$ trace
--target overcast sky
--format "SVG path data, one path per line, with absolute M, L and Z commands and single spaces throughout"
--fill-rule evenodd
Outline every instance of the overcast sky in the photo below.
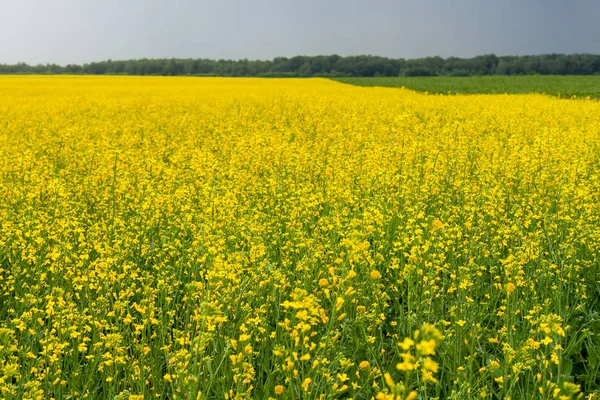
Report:
M 600 53 L 600 0 L 294 0 L 4 0 L 0 0 L 0 63 L 82 63 L 107 59 L 156 58 L 170 57 L 195 58 L 270 59 L 276 56 L 331 54 L 349 55 L 370 54 L 399 58 L 411 58 L 436 55 L 467 57 L 486 53 L 507 54 L 574 53 Z

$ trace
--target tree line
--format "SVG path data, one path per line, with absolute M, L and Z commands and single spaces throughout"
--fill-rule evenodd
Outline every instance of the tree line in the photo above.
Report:
M 450 57 L 444 58 L 438 56 L 413 59 L 396 59 L 369 55 L 349 56 L 330 55 L 283 57 L 277 57 L 272 60 L 236 60 L 186 59 L 153 59 L 111 60 L 89 63 L 81 65 L 71 64 L 63 66 L 54 64 L 36 65 L 29 65 L 25 63 L 11 64 L 0 64 L 0 74 L 76 74 L 109 75 L 216 76 L 298 77 L 309 77 L 314 76 L 333 77 L 412 76 L 463 76 L 486 75 L 585 75 L 600 74 L 600 55 L 590 54 L 556 54 L 513 56 L 499 56 L 490 54 L 467 58 Z

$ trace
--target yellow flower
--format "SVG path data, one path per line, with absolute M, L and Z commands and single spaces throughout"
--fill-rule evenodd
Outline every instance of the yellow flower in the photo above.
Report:
M 370 368 L 370 363 L 367 361 L 362 361 L 359 365 L 359 369 L 364 370 L 366 370 Z
M 515 291 L 516 287 L 512 282 L 509 282 L 507 285 L 506 289 L 509 294 L 513 293 Z
M 241 334 L 239 337 L 239 342 L 244 342 L 250 339 L 251 337 L 251 335 L 245 334 Z M 232 344 L 233 346 L 233 342 L 232 340 Z
M 344 299 L 342 297 L 338 297 L 336 300 L 336 310 L 338 310 L 342 307 L 344 303 Z
M 418 392 L 413 390 L 407 395 L 406 400 L 413 400 L 417 398 L 418 394 Z
M 416 343 L 411 339 L 407 337 L 401 342 L 397 345 L 403 349 L 401 350 L 407 351 Z
M 546 336 L 542 341 L 543 344 L 546 345 L 547 345 L 553 342 L 553 341 L 550 337 Z
M 433 377 L 433 375 L 431 371 L 422 371 L 422 378 L 421 378 L 424 382 L 428 382 L 429 381 L 434 383 L 437 382 L 437 379 Z
M 381 273 L 377 270 L 372 270 L 370 274 L 371 279 L 372 279 L 376 280 L 381 278 L 382 277 Z
M 435 353 L 435 348 L 436 344 L 434 339 L 429 339 L 431 340 L 423 340 L 419 342 L 416 346 L 417 352 L 422 355 L 434 355 Z
M 311 378 L 307 378 L 303 381 L 302 386 L 305 392 L 308 392 L 310 383 L 312 382 L 312 380 Z
M 276 395 L 282 395 L 284 392 L 284 386 L 280 385 L 276 385 L 278 386 L 275 386 L 274 391 Z
M 394 388 L 395 386 L 395 384 L 390 374 L 389 373 L 385 373 L 384 376 L 385 381 L 387 385 L 391 388 Z
M 409 353 L 402 353 L 401 356 L 403 360 L 402 362 L 397 364 L 396 367 L 398 370 L 405 371 L 409 371 L 415 369 L 416 367 L 415 361 L 415 357 L 413 356 Z
M 435 230 L 439 230 L 443 228 L 444 228 L 444 224 L 438 219 L 435 219 L 432 224 L 432 226 Z
M 423 368 L 428 371 L 430 371 L 434 373 L 438 372 L 438 364 L 428 357 L 423 362 Z

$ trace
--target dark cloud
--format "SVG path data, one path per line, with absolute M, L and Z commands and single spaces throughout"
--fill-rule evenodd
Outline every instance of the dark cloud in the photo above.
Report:
M 394 0 L 307 0 L 301 1 L 279 0 L 105 0 L 99 1 L 77 0 L 20 0 L 0 3 L 0 63 L 29 62 L 83 63 L 96 60 L 150 57 L 181 57 L 269 59 L 278 56 L 329 54 L 373 54 L 385 56 L 411 58 L 433 55 L 466 57 L 484 53 L 508 54 L 571 53 L 600 53 L 600 2 L 596 0 Z

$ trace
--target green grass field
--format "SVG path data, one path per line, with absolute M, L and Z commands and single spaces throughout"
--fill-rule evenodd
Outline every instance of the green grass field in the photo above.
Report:
M 337 81 L 349 84 L 361 86 L 404 87 L 422 92 L 451 94 L 497 94 L 508 93 L 512 94 L 527 93 L 544 93 L 564 97 L 588 97 L 600 98 L 600 76 L 551 76 L 539 75 L 537 76 L 487 76 L 465 77 L 376 77 L 336 78 Z

